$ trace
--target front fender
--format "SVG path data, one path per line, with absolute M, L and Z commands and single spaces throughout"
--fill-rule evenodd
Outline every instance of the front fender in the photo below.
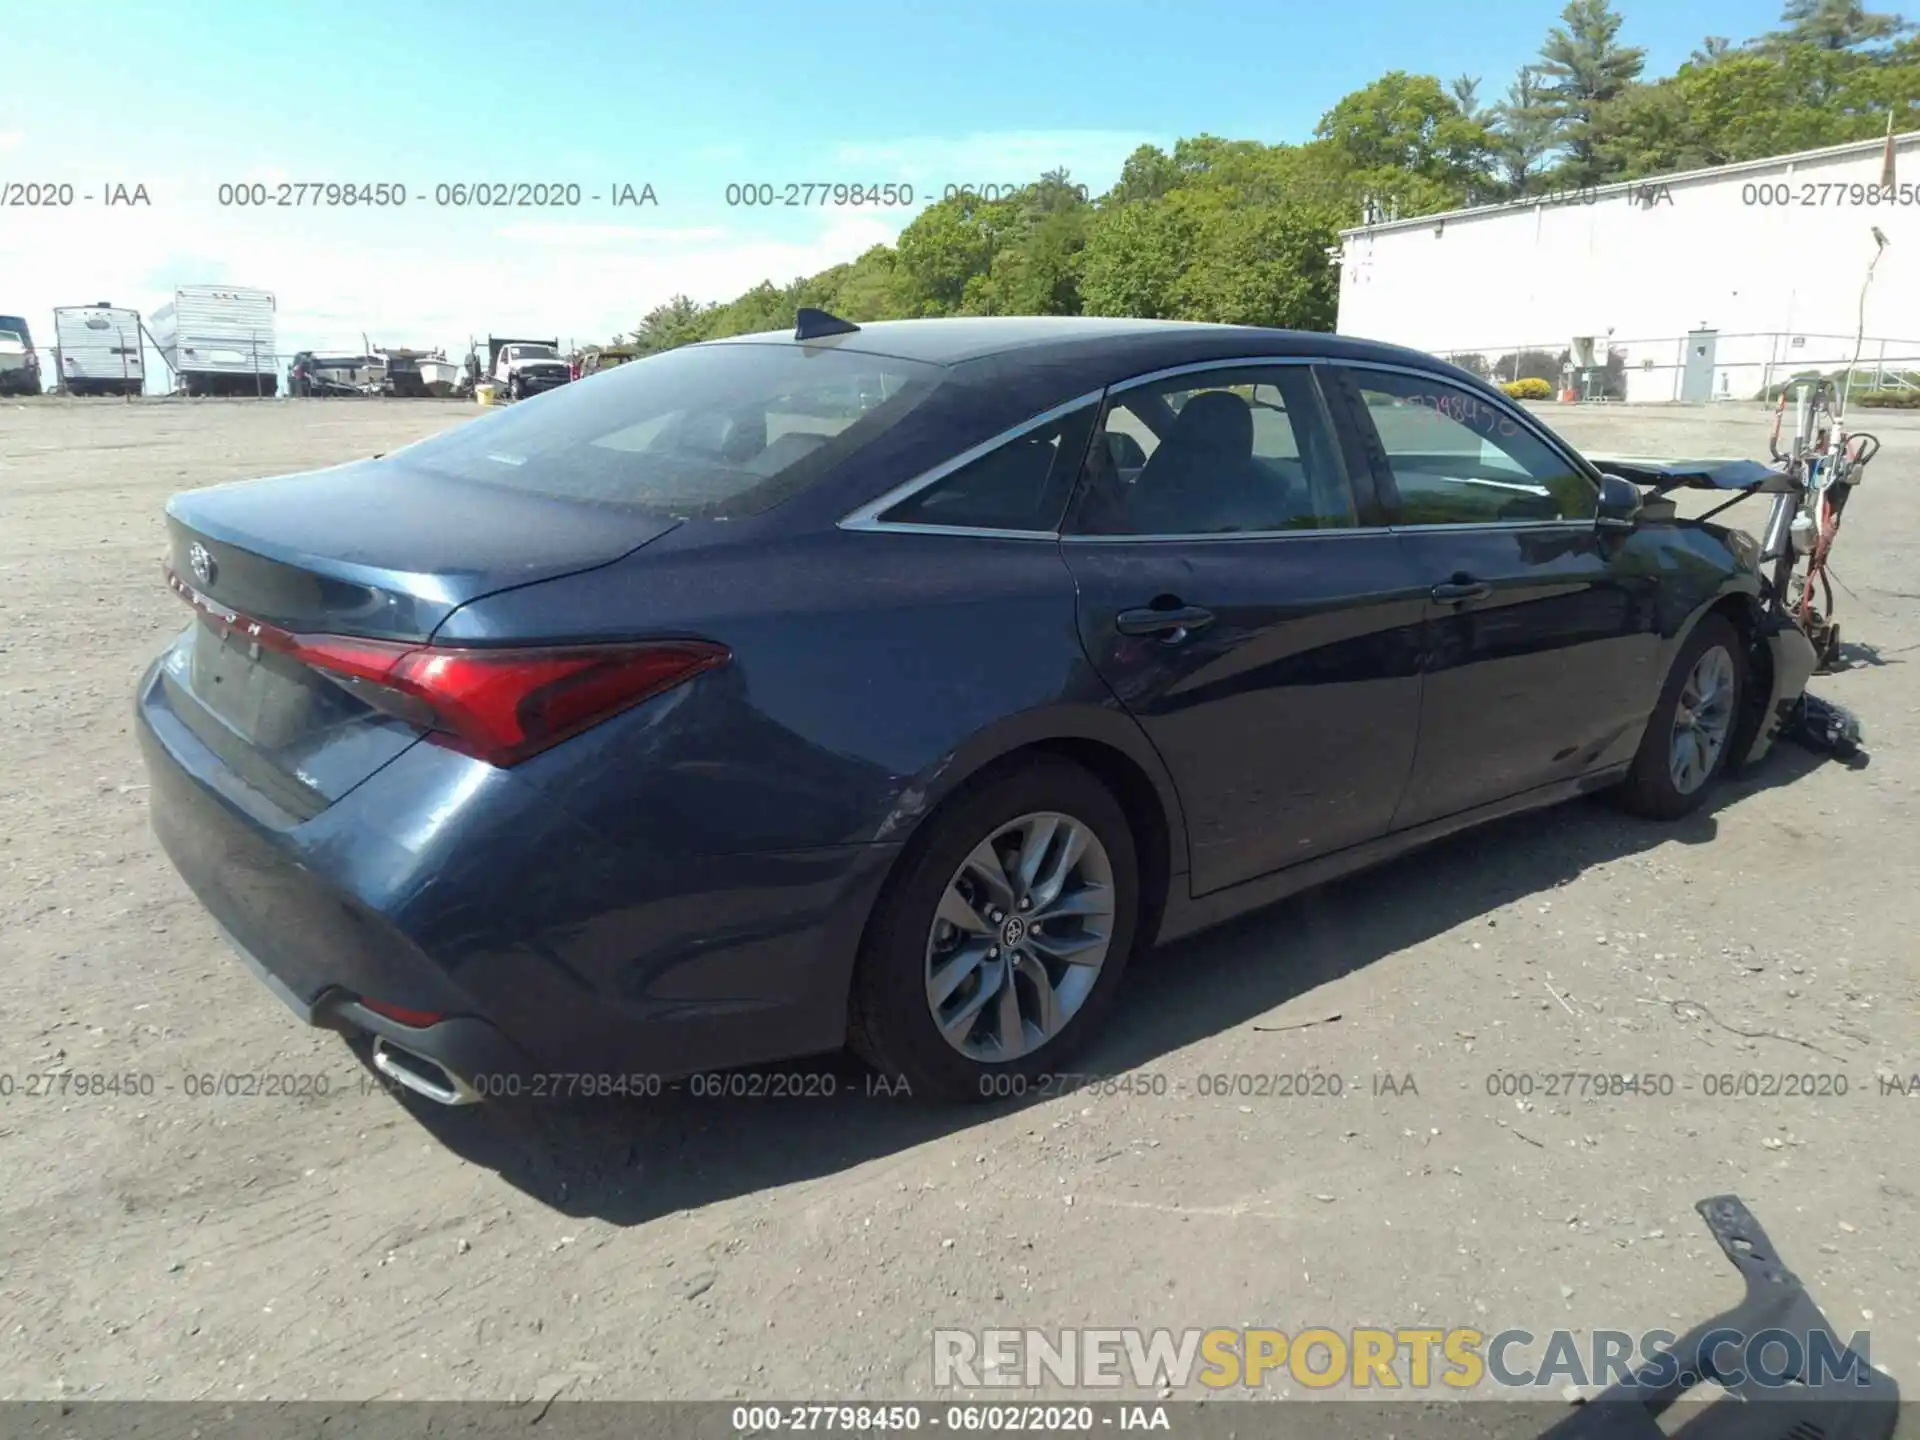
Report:
M 1736 733 L 1733 759 L 1736 764 L 1752 764 L 1764 758 L 1783 729 L 1818 664 L 1818 652 L 1807 636 L 1785 615 L 1764 616 L 1757 644 L 1765 646 L 1770 664 L 1770 682 L 1764 705 L 1748 707 L 1754 718 L 1750 734 Z
M 1811 642 L 1786 614 L 1764 606 L 1756 578 L 1743 572 L 1731 578 L 1716 594 L 1695 606 L 1669 639 L 1661 675 L 1669 674 L 1674 661 L 1700 622 L 1709 614 L 1728 614 L 1739 626 L 1748 643 L 1747 663 L 1748 695 L 1730 745 L 1732 769 L 1758 762 L 1768 754 L 1817 665 L 1817 654 Z

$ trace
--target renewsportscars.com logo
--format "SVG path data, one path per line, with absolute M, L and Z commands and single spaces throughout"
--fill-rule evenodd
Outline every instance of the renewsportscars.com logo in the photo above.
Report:
M 933 1332 L 933 1382 L 936 1389 L 1043 1388 L 1219 1389 L 1290 1384 L 1320 1391 L 1344 1386 L 1379 1397 L 1382 1392 L 1491 1389 L 1510 1392 L 1639 1383 L 1658 1389 L 1679 1380 L 1688 1386 L 1705 1377 L 1682 1372 L 1674 1331 L 1534 1331 L 1425 1327 L 1331 1329 L 1313 1326 L 1291 1334 L 1275 1329 L 944 1329 Z M 1858 1331 L 1845 1343 L 1826 1331 L 1801 1333 L 1775 1328 L 1748 1333 L 1730 1328 L 1710 1335 L 1699 1352 L 1713 1379 L 1730 1388 L 1750 1382 L 1766 1388 L 1843 1383 L 1871 1386 L 1869 1335 Z

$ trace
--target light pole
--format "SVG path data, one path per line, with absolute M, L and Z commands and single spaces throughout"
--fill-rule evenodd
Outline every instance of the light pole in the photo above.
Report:
M 1869 263 L 1860 293 L 1855 350 L 1849 364 L 1843 387 L 1839 414 L 1843 417 L 1847 414 L 1847 406 L 1854 374 L 1864 343 L 1865 313 L 1866 298 L 1877 264 L 1889 242 L 1887 237 L 1878 226 L 1872 226 L 1871 232 L 1876 248 L 1873 256 Z

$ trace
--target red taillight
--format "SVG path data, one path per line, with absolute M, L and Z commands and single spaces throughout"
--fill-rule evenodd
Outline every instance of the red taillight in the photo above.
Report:
M 385 684 L 427 703 L 444 725 L 443 735 L 457 748 L 497 765 L 512 765 L 725 661 L 725 648 L 699 642 L 661 642 L 641 645 L 550 650 L 415 649 L 400 657 Z
M 414 1028 L 424 1028 L 437 1023 L 444 1018 L 444 1012 L 435 1012 L 415 1010 L 378 1001 L 362 996 L 359 1003 L 368 1010 L 404 1025 Z
M 703 641 L 682 640 L 556 648 L 482 648 L 444 647 L 331 635 L 299 635 L 229 612 L 187 585 L 169 569 L 169 584 L 189 603 L 249 640 L 324 672 L 377 687 L 414 703 L 387 707 L 430 729 L 430 739 L 498 766 L 511 766 L 729 659 L 727 648 Z M 371 704 L 383 698 L 361 690 Z

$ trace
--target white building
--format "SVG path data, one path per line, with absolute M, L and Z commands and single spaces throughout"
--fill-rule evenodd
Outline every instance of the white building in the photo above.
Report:
M 1869 266 L 1878 256 L 1866 294 L 1861 370 L 1920 370 L 1920 132 L 1895 137 L 1897 183 L 1891 198 L 1879 190 L 1886 142 L 1877 140 L 1504 204 L 1383 222 L 1344 231 L 1338 332 L 1409 345 L 1509 380 L 1516 370 L 1565 384 L 1563 365 L 1595 367 L 1570 381 L 1584 395 L 1643 401 L 1749 399 L 1798 370 L 1842 370 L 1854 357 Z

